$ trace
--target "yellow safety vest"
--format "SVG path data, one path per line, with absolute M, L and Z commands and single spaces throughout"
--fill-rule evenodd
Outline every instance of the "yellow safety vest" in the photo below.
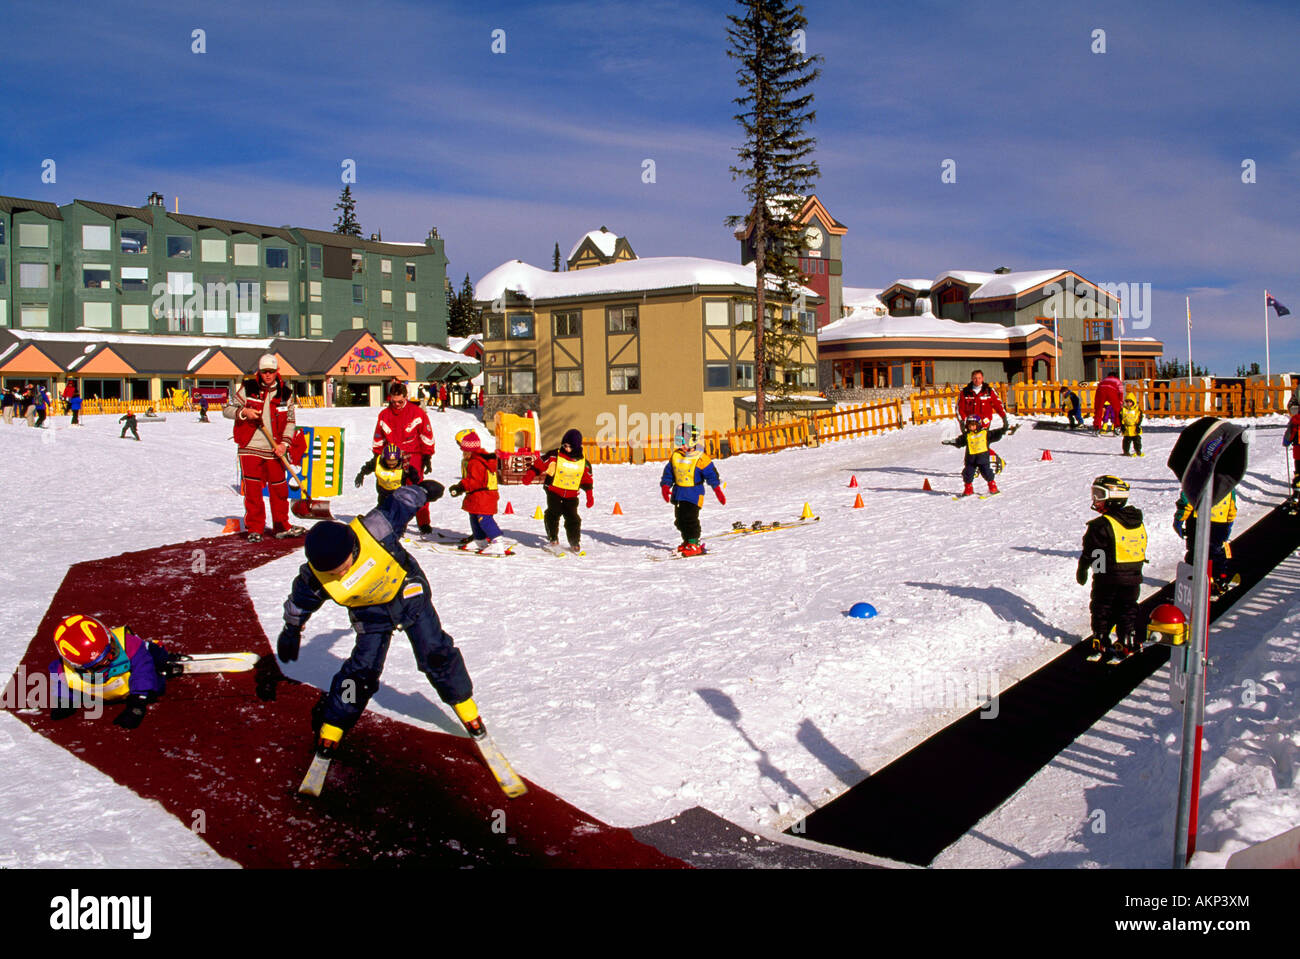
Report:
M 702 470 L 712 461 L 700 451 L 693 451 L 687 454 L 675 449 L 671 457 L 671 463 L 675 484 L 680 487 L 692 487 L 697 485 L 695 474 L 697 466 Z
M 1212 522 L 1230 522 L 1235 519 L 1236 509 L 1231 492 L 1213 506 L 1210 516 Z
M 496 491 L 498 488 L 497 474 L 485 468 L 488 478 L 486 489 L 489 491 Z M 469 463 L 469 458 L 467 457 L 462 459 L 462 479 L 468 479 L 469 473 L 468 467 Z
M 586 469 L 586 459 L 570 460 L 557 456 L 549 471 L 552 475 L 552 485 L 559 489 L 575 491 L 580 488 L 581 481 Z
M 971 431 L 966 434 L 966 440 L 968 453 L 972 455 L 977 455 L 988 451 L 988 434 L 987 430 L 982 429 L 975 431 Z
M 1135 408 L 1126 408 L 1121 411 L 1121 419 L 1124 435 L 1129 436 L 1136 436 L 1138 432 L 1137 428 L 1142 415 L 1141 411 Z
M 1107 515 L 1106 518 L 1112 526 L 1115 546 L 1115 562 L 1117 566 L 1130 566 L 1136 563 L 1139 568 L 1146 558 L 1147 534 L 1144 525 L 1131 529 L 1124 526 L 1114 517 Z
M 380 489 L 391 491 L 400 487 L 403 483 L 404 469 L 400 464 L 395 468 L 385 467 L 382 461 L 376 465 L 375 472 L 377 484 Z
M 310 567 L 330 597 L 338 604 L 351 608 L 386 604 L 396 597 L 407 575 L 406 571 L 400 564 L 374 537 L 365 527 L 361 518 L 357 516 L 349 525 L 358 538 L 360 549 L 356 560 L 347 572 L 341 577 Z

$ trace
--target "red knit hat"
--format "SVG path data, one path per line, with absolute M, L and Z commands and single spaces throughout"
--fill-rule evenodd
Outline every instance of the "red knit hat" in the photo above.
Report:
M 482 443 L 480 438 L 474 430 L 466 430 L 456 434 L 456 442 L 461 449 L 466 452 L 474 452 L 482 449 Z

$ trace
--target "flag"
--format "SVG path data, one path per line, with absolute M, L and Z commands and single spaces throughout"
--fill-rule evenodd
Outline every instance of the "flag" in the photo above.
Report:
M 1266 294 L 1266 306 L 1270 306 L 1274 309 L 1276 314 L 1279 318 L 1290 314 L 1290 310 L 1283 305 L 1272 294 Z

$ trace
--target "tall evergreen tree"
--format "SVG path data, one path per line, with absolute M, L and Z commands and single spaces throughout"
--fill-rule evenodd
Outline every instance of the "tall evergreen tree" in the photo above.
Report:
M 801 229 L 795 219 L 820 170 L 811 157 L 816 141 L 804 130 L 815 118 L 810 87 L 821 71 L 813 66 L 823 58 L 806 54 L 802 43 L 807 22 L 800 5 L 777 0 L 738 0 L 740 14 L 730 16 L 728 56 L 738 61 L 736 75 L 742 94 L 733 100 L 743 111 L 734 116 L 744 132 L 744 145 L 737 149 L 738 165 L 730 167 L 734 179 L 742 179 L 751 205 L 749 215 L 728 217 L 728 226 L 748 226 L 756 272 L 754 334 L 756 401 L 755 418 L 758 425 L 765 424 L 768 369 L 784 369 L 799 338 L 799 317 L 794 305 L 799 279 L 797 250 L 802 246 Z M 792 306 L 786 319 L 778 309 L 769 331 L 766 327 L 768 283 L 764 274 L 775 277 L 775 290 L 782 301 Z M 789 393 L 782 379 L 774 393 Z
M 362 236 L 362 229 L 355 215 L 356 202 L 351 193 L 350 184 L 346 184 L 340 193 L 339 202 L 335 204 L 334 209 L 341 211 L 335 223 L 334 232 L 340 234 L 349 235 L 358 237 Z
M 554 246 L 553 259 L 553 272 L 561 272 L 561 260 L 560 249 L 557 241 Z
M 459 292 L 455 297 L 449 309 L 448 332 L 450 336 L 465 337 L 481 332 L 481 310 L 475 307 L 473 286 L 467 273 Z

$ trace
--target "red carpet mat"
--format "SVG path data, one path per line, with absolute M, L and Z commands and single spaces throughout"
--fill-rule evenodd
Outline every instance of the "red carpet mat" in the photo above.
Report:
M 68 572 L 11 682 L 29 684 L 6 692 L 5 703 L 31 705 L 23 692 L 56 656 L 49 636 L 60 619 L 75 612 L 96 616 L 111 626 L 123 625 L 175 652 L 255 651 L 266 655 L 256 673 L 188 676 L 173 680 L 137 730 L 127 732 L 111 723 L 121 707 L 109 704 L 97 720 L 80 713 L 56 723 L 45 710 L 12 709 L 25 724 L 144 797 L 155 800 L 222 854 L 248 867 L 315 867 L 380 865 L 619 868 L 673 868 L 686 864 L 637 841 L 627 830 L 610 828 L 530 782 L 528 795 L 511 801 L 502 794 L 468 739 L 423 729 L 368 712 L 347 737 L 333 765 L 324 794 L 316 800 L 295 793 L 311 757 L 309 713 L 319 691 L 281 676 L 242 579 L 245 572 L 294 551 L 300 543 L 269 540 L 254 546 L 226 535 L 74 565 Z

